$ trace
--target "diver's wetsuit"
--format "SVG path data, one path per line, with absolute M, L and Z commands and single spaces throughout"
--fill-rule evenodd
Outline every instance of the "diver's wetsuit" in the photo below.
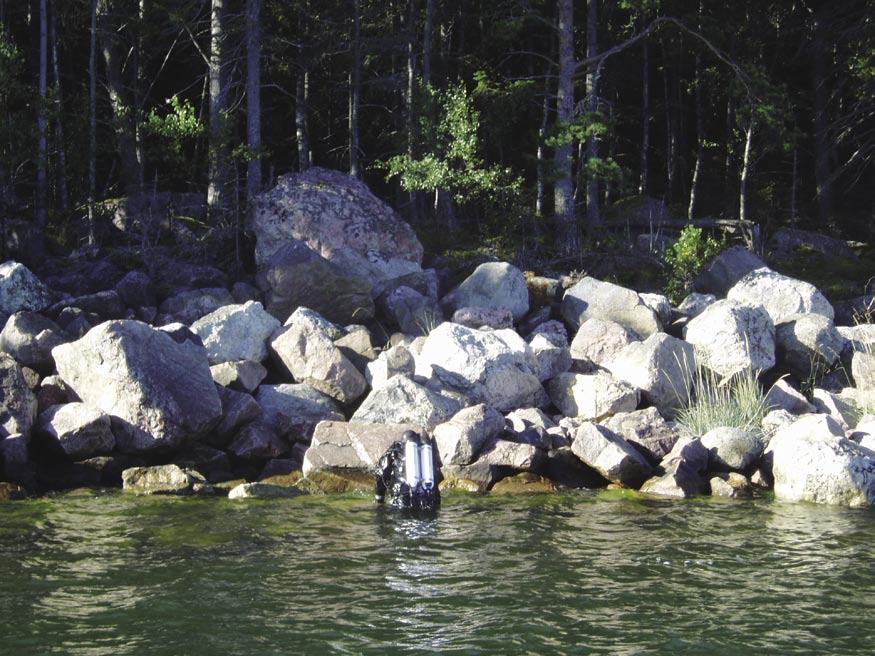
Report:
M 438 489 L 436 471 L 431 472 L 432 485 L 423 485 L 421 479 L 415 472 L 412 476 L 408 475 L 405 453 L 406 443 L 413 442 L 418 448 L 423 438 L 411 431 L 406 431 L 402 440 L 394 443 L 381 458 L 375 470 L 376 483 L 375 500 L 381 503 L 385 500 L 388 491 L 388 504 L 401 510 L 434 511 L 440 504 L 440 494 Z M 411 486 L 410 481 L 420 479 Z

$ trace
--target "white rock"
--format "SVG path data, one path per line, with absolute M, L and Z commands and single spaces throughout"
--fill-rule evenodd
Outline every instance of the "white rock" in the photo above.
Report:
M 211 364 L 240 360 L 260 362 L 266 359 L 268 354 L 267 341 L 281 325 L 279 321 L 265 311 L 260 302 L 250 301 L 241 305 L 226 305 L 195 321 L 190 329 L 200 337 L 206 349 Z
M 488 262 L 478 266 L 473 273 L 442 299 L 441 304 L 452 312 L 465 307 L 475 307 L 491 309 L 509 309 L 515 321 L 519 321 L 528 312 L 529 306 L 528 288 L 523 273 L 513 265 L 503 262 Z
M 600 366 L 615 356 L 624 348 L 633 342 L 639 341 L 636 335 L 630 330 L 615 321 L 592 318 L 584 322 L 577 331 L 570 347 L 572 358 L 579 361 L 586 368 L 592 368 Z
M 824 296 L 812 284 L 777 273 L 766 267 L 751 271 L 740 280 L 728 291 L 727 298 L 743 305 L 764 307 L 776 326 L 799 314 L 819 314 L 831 319 L 834 319 L 834 309 Z
M 590 277 L 586 277 L 565 292 L 561 306 L 561 313 L 567 324 L 576 330 L 588 319 L 598 318 L 617 322 L 636 333 L 641 339 L 662 330 L 656 313 L 644 303 L 640 295 L 633 291 L 611 283 L 605 282 Z
M 478 405 L 463 409 L 457 413 L 447 422 L 440 424 L 434 428 L 433 434 L 442 465 L 466 465 L 474 462 L 483 446 L 488 442 L 499 437 L 505 429 L 505 420 L 499 412 L 484 404 Z
M 639 394 L 635 388 L 616 379 L 605 371 L 598 371 L 592 374 L 562 373 L 548 382 L 547 387 L 551 400 L 565 416 L 591 420 L 598 420 L 622 412 L 629 412 L 636 409 L 639 401 Z
M 109 453 L 115 447 L 115 438 L 111 431 L 110 417 L 106 413 L 80 402 L 53 406 L 41 413 L 38 420 L 40 431 L 61 447 L 66 454 L 73 460 L 85 459 L 99 454 Z
M 623 439 L 600 426 L 586 422 L 578 428 L 572 443 L 572 451 L 583 462 L 597 471 L 608 480 L 626 487 L 638 488 L 652 472 L 652 467 L 643 456 Z

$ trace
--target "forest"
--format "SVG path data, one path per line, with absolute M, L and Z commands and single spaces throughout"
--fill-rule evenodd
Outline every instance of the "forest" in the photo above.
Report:
M 679 220 L 736 220 L 768 233 L 782 226 L 807 228 L 851 239 L 873 239 L 875 120 L 875 9 L 869 0 L 739 0 L 735 2 L 660 0 L 78 0 L 0 0 L 0 213 L 4 255 L 31 261 L 109 239 L 103 213 L 111 199 L 182 191 L 204 198 L 206 211 L 189 219 L 229 243 L 246 244 L 247 200 L 271 186 L 279 174 L 319 165 L 359 176 L 415 227 L 426 245 L 438 250 L 456 242 L 494 243 L 543 257 L 573 256 L 601 240 L 612 223 L 653 206 Z

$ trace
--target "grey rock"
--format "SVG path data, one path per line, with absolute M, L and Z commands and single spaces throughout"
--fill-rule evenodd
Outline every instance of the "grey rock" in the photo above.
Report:
M 245 460 L 264 460 L 281 457 L 289 452 L 289 446 L 276 433 L 271 425 L 260 419 L 244 425 L 225 448 L 236 457 Z
M 451 321 L 475 329 L 481 328 L 502 329 L 513 328 L 513 316 L 509 309 L 505 308 L 493 308 L 461 307 L 453 313 Z
M 219 287 L 180 291 L 164 300 L 159 306 L 159 314 L 172 316 L 174 321 L 189 325 L 221 307 L 234 304 L 233 297 L 227 289 Z
M 559 322 L 553 321 L 543 325 L 529 336 L 526 340 L 538 364 L 538 377 L 541 382 L 551 379 L 559 374 L 567 371 L 571 368 L 573 361 L 564 328 Z M 560 328 L 561 332 L 550 330 L 552 323 Z
M 846 388 L 838 393 L 834 393 L 820 388 L 815 388 L 812 393 L 812 403 L 815 408 L 816 412 L 828 415 L 846 429 L 855 424 L 858 413 L 858 401 L 856 391 L 852 388 Z
M 41 311 L 52 305 L 52 292 L 24 265 L 14 261 L 8 261 L 0 264 L 0 312 L 8 316 L 23 310 L 32 311 Z
M 712 294 L 704 294 L 693 292 L 684 298 L 677 309 L 680 314 L 691 319 L 697 317 L 711 305 L 717 301 L 716 297 Z
M 598 420 L 620 412 L 629 412 L 636 409 L 639 401 L 638 391 L 633 387 L 616 379 L 605 371 L 598 371 L 592 374 L 562 373 L 547 383 L 547 390 L 554 405 L 566 416 L 592 420 Z
M 228 499 L 269 498 L 291 498 L 302 495 L 303 491 L 297 488 L 258 482 L 252 483 L 243 483 L 231 489 L 228 494 Z
M 384 316 L 404 333 L 412 335 L 425 335 L 435 326 L 440 324 L 443 320 L 443 312 L 433 299 L 407 286 L 399 286 L 379 297 L 379 307 Z
M 228 480 L 232 477 L 230 460 L 226 452 L 201 444 L 197 444 L 176 455 L 173 463 L 182 468 L 196 471 L 202 473 L 208 481 L 213 482 Z
M 84 403 L 74 402 L 49 408 L 38 416 L 39 431 L 60 447 L 70 459 L 77 460 L 108 453 L 114 449 L 115 438 L 111 431 L 110 417 L 105 413 Z
M 665 421 L 656 408 L 651 407 L 631 412 L 619 413 L 603 421 L 602 425 L 607 429 L 620 436 L 640 452 L 653 464 L 660 462 L 671 450 L 680 438 L 680 432 Z
M 218 384 L 239 391 L 253 393 L 267 375 L 267 371 L 263 365 L 258 362 L 247 360 L 224 362 L 209 367 L 214 381 Z
M 111 416 L 118 447 L 124 452 L 140 452 L 160 448 L 177 448 L 202 436 L 215 426 L 221 416 L 221 403 L 210 373 L 205 349 L 191 341 L 177 342 L 168 334 L 137 321 L 111 321 L 96 327 L 79 340 L 56 347 L 52 352 L 62 379 L 81 400 Z
M 391 377 L 382 388 L 372 390 L 352 416 L 350 421 L 360 423 L 389 424 L 413 424 L 420 427 L 420 430 L 430 431 L 438 425 L 448 420 L 460 410 L 461 406 L 458 401 L 435 392 L 401 375 Z
M 639 294 L 633 291 L 611 283 L 603 282 L 591 277 L 586 277 L 566 291 L 561 304 L 561 313 L 563 318 L 570 327 L 576 330 L 588 319 L 595 318 L 617 322 L 632 331 L 642 339 L 662 329 L 656 313 L 644 303 Z
M 334 400 L 310 386 L 305 384 L 281 384 L 279 385 L 261 385 L 256 392 L 255 399 L 262 408 L 264 421 L 281 437 L 294 441 L 309 441 L 317 424 L 324 420 L 338 420 L 343 421 L 344 417 Z
M 388 380 L 396 375 L 403 375 L 411 378 L 415 371 L 415 361 L 413 356 L 405 345 L 397 344 L 380 353 L 377 358 L 366 366 L 365 376 L 368 383 L 374 391 L 385 385 Z
M 192 323 L 191 330 L 201 338 L 211 364 L 241 360 L 260 362 L 266 359 L 268 354 L 267 342 L 273 333 L 281 327 L 280 322 L 264 310 L 260 302 L 250 301 L 242 305 L 226 305 Z
M 781 324 L 798 314 L 820 314 L 830 319 L 834 319 L 834 310 L 824 296 L 811 284 L 788 277 L 764 267 L 750 272 L 735 284 L 727 294 L 727 298 L 741 305 L 765 307 L 775 325 Z
M 37 416 L 37 401 L 35 396 L 28 385 L 21 367 L 13 358 L 4 353 L 0 353 L 0 437 L 18 434 L 22 435 L 26 444 Z
M 783 227 L 775 232 L 769 242 L 769 247 L 775 255 L 786 256 L 797 255 L 796 251 L 801 248 L 818 252 L 833 257 L 840 257 L 854 260 L 858 259 L 856 254 L 846 241 L 818 233 L 793 228 Z
M 639 295 L 644 304 L 655 312 L 660 323 L 664 326 L 668 325 L 671 320 L 672 308 L 668 299 L 665 295 L 650 293 L 640 293 Z
M 244 425 L 261 417 L 263 413 L 261 405 L 249 394 L 218 386 L 217 388 L 222 404 L 222 419 L 213 431 L 202 441 L 215 446 L 224 446 L 235 432 Z
M 791 413 L 784 409 L 777 409 L 768 412 L 761 422 L 761 427 L 764 443 L 767 445 L 779 429 L 794 422 L 799 417 Z M 812 412 L 815 410 L 812 407 Z
M 551 429 L 558 429 L 556 423 L 542 411 L 536 408 L 526 408 L 513 411 L 505 417 L 505 433 L 511 441 L 529 444 L 545 449 L 553 448 L 553 438 L 557 431 L 551 432 Z M 564 431 L 560 431 L 560 435 L 564 437 Z
M 735 246 L 721 252 L 699 275 L 694 282 L 693 287 L 698 293 L 712 294 L 718 297 L 724 297 L 731 288 L 740 280 L 752 271 L 766 266 L 761 259 L 742 246 Z
M 875 388 L 875 347 L 869 351 L 859 352 L 855 352 L 852 359 L 851 369 L 853 378 L 858 388 L 866 390 L 871 393 Z
M 493 439 L 486 443 L 475 464 L 485 465 L 495 468 L 509 469 L 517 472 L 524 471 L 534 471 L 539 469 L 544 457 L 544 451 L 533 445 L 520 443 L 502 439 Z
M 236 303 L 243 304 L 250 301 L 256 301 L 261 302 L 262 298 L 261 291 L 256 287 L 244 281 L 237 281 L 232 285 L 231 290 L 232 295 Z
M 573 453 L 583 462 L 597 471 L 605 478 L 624 487 L 637 488 L 648 478 L 652 471 L 652 467 L 643 456 L 623 439 L 600 426 L 587 422 L 578 428 L 571 446 Z
M 752 487 L 750 481 L 744 476 L 736 472 L 730 472 L 721 475 L 712 477 L 709 482 L 712 496 L 728 498 L 748 498 L 752 496 Z
M 523 273 L 513 265 L 503 262 L 488 262 L 478 266 L 473 273 L 442 299 L 441 304 L 451 312 L 470 307 L 495 310 L 509 309 L 514 321 L 519 321 L 529 310 L 528 288 Z
M 372 333 L 364 326 L 349 326 L 345 335 L 338 339 L 334 340 L 334 344 L 347 359 L 354 365 L 359 372 L 364 372 L 368 364 L 376 359 L 378 354 L 374 346 Z
M 2 463 L 1 478 L 6 481 L 29 486 L 34 483 L 34 474 L 33 467 L 29 460 L 28 444 L 29 436 L 18 434 L 12 434 L 0 438 L 0 463 Z
M 792 317 L 785 322 L 776 326 L 775 338 L 778 360 L 784 369 L 804 380 L 814 373 L 825 371 L 837 362 L 846 345 L 846 341 L 836 330 L 832 319 L 819 314 L 806 314 Z
M 14 313 L 8 320 L 0 333 L 0 349 L 11 355 L 18 362 L 22 365 L 44 374 L 48 373 L 54 369 L 55 364 L 51 354 L 51 349 L 70 340 L 57 324 L 39 314 L 26 311 Z
M 346 334 L 345 330 L 340 326 L 325 318 L 317 312 L 306 307 L 299 307 L 287 317 L 283 325 L 285 326 L 302 325 L 322 332 L 333 341 L 340 339 Z
M 617 322 L 594 318 L 584 322 L 577 331 L 570 346 L 571 357 L 580 363 L 584 369 L 593 369 L 601 366 L 614 357 L 624 348 L 639 339 L 634 333 Z
M 142 495 L 162 494 L 183 495 L 193 494 L 198 486 L 206 485 L 206 479 L 196 471 L 182 469 L 175 464 L 149 467 L 135 467 L 124 470 L 122 474 L 122 485 L 124 491 Z
M 765 403 L 771 409 L 781 409 L 785 410 L 789 413 L 798 415 L 816 412 L 814 406 L 808 402 L 805 397 L 782 378 L 776 381 L 769 390 L 765 397 Z
M 722 300 L 712 304 L 686 325 L 684 333 L 685 340 L 694 346 L 700 363 L 721 376 L 726 377 L 744 371 L 764 372 L 775 365 L 775 328 L 769 315 L 761 306 L 752 307 L 740 305 L 730 300 Z
M 657 475 L 645 482 L 639 490 L 643 493 L 678 498 L 689 498 L 706 493 L 708 485 L 704 477 L 708 467 L 709 453 L 698 438 L 681 438 L 661 462 L 656 471 Z
M 38 412 L 41 413 L 51 406 L 65 404 L 72 400 L 70 397 L 70 390 L 60 377 L 56 375 L 51 375 L 42 379 L 39 386 L 36 391 L 36 395 L 38 407 Z
M 504 417 L 497 411 L 483 403 L 461 410 L 448 421 L 434 427 L 433 433 L 440 461 L 444 465 L 468 465 L 475 461 L 480 451 L 486 443 L 500 436 L 505 426 Z
M 114 288 L 122 302 L 129 307 L 135 307 L 156 306 L 157 304 L 154 288 L 151 278 L 143 272 L 139 271 L 130 271 L 120 280 L 115 284 Z
M 751 473 L 756 466 L 764 448 L 761 438 L 753 432 L 734 427 L 717 427 L 707 432 L 701 439 L 702 444 L 710 450 L 710 471 L 736 471 L 744 473 Z

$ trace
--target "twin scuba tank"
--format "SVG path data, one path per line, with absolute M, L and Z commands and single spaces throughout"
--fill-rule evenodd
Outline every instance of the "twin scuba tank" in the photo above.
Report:
M 415 439 L 406 439 L 404 443 L 404 478 L 412 497 L 423 494 L 428 495 L 433 493 L 435 486 L 435 478 L 433 452 L 431 445 L 426 442 L 420 443 Z

